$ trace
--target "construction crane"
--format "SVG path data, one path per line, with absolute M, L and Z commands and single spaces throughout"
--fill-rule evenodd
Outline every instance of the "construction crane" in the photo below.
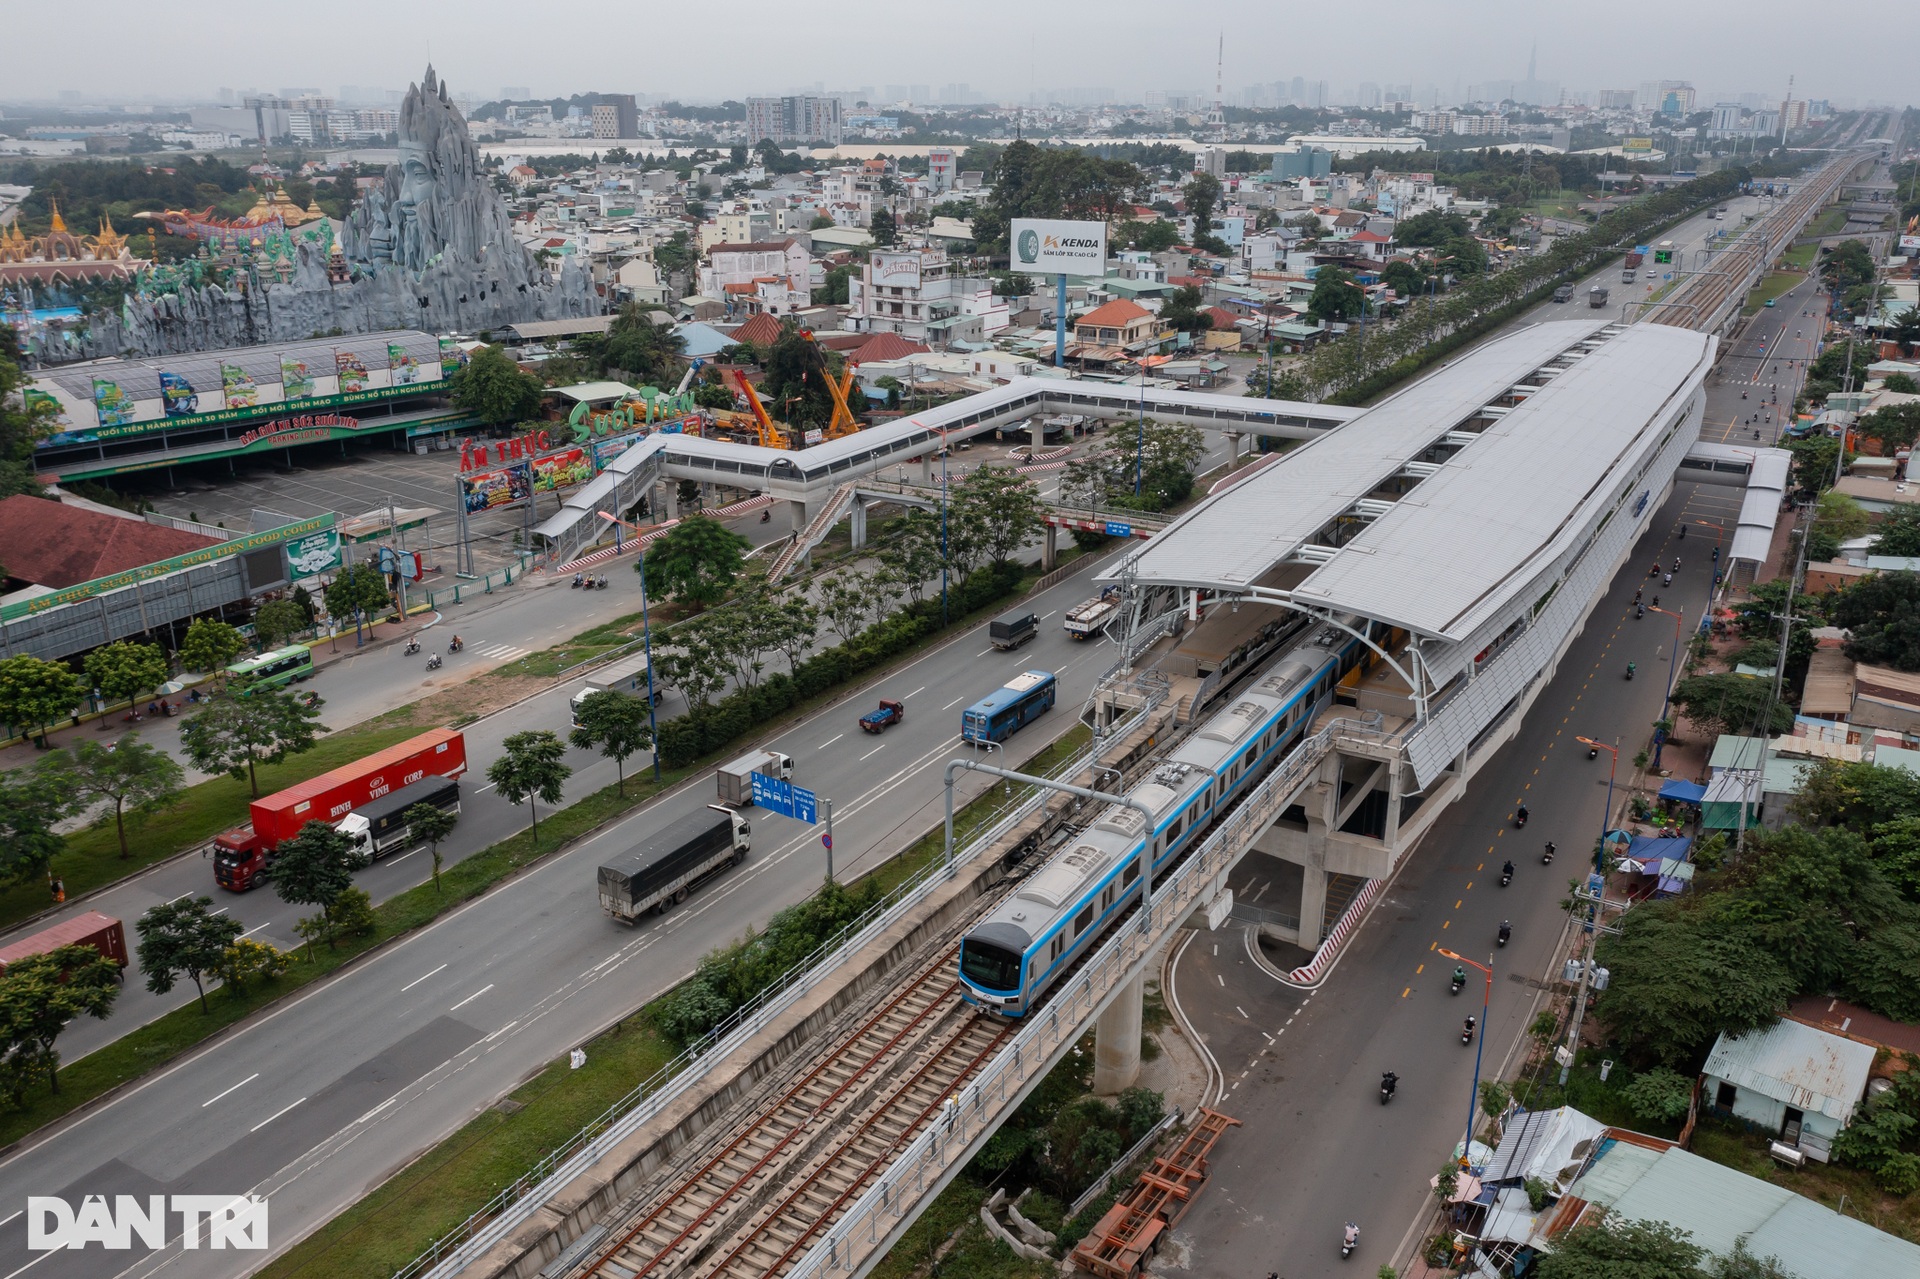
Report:
M 833 440 L 857 433 L 861 427 L 850 406 L 849 399 L 855 376 L 854 369 L 848 368 L 839 378 L 835 378 L 830 371 L 825 374 L 825 379 L 834 401 L 833 415 L 824 433 L 824 440 Z
M 759 442 L 762 447 L 784 450 L 790 448 L 786 433 L 774 423 L 743 370 L 735 368 L 729 370 L 738 390 L 743 393 L 748 403 L 759 434 Z

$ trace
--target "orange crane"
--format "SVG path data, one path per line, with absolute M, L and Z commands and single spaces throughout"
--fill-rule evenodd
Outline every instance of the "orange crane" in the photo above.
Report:
M 751 383 L 742 370 L 736 368 L 729 370 L 737 387 L 745 396 L 758 429 L 760 446 L 768 448 L 789 449 L 789 443 L 785 432 L 773 422 Z
M 855 377 L 854 369 L 848 368 L 838 380 L 829 372 L 825 375 L 827 384 L 835 405 L 832 417 L 824 433 L 824 440 L 833 440 L 856 433 L 860 430 L 860 425 L 848 403 Z

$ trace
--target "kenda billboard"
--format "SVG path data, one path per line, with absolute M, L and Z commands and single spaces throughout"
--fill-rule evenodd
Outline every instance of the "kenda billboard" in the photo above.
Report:
M 1046 275 L 1096 276 L 1104 274 L 1107 254 L 1106 225 L 1103 221 L 1078 221 L 1019 218 L 1011 221 L 1010 241 L 1012 270 L 1019 272 Z

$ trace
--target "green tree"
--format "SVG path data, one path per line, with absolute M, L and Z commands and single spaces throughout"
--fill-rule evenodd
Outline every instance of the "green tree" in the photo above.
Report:
M 70 1022 L 83 1015 L 105 1020 L 119 992 L 120 967 L 91 947 L 72 945 L 13 961 L 0 978 L 0 1032 L 29 1056 L 36 1071 L 45 1073 L 54 1094 L 59 1095 L 57 1039 Z
M 1673 1122 L 1688 1113 L 1694 1081 L 1664 1066 L 1656 1066 L 1633 1075 L 1625 1090 L 1625 1098 L 1629 1107 L 1637 1117 L 1652 1123 Z
M 27 379 L 22 371 L 14 330 L 10 326 L 0 329 L 0 498 L 18 495 L 38 495 L 41 491 L 34 462 L 34 451 L 37 444 L 54 430 L 54 405 L 41 398 L 28 399 L 23 393 Z
M 1901 768 L 1881 766 L 1862 761 L 1848 762 L 1821 759 L 1805 766 L 1800 773 L 1800 787 L 1789 809 L 1796 820 L 1810 826 L 1838 825 L 1863 835 L 1880 832 L 1880 828 L 1920 812 L 1920 778 Z
M 1878 441 L 1881 455 L 1889 457 L 1902 450 L 1910 448 L 1920 437 L 1920 400 L 1886 406 L 1859 418 L 1855 428 L 1858 435 Z
M 825 274 L 823 288 L 812 293 L 812 300 L 817 305 L 845 305 L 849 300 L 849 286 L 851 281 L 860 278 L 860 269 L 857 265 L 849 264 L 829 268 Z M 828 225 L 832 224 L 828 218 Z
M 241 686 L 230 696 L 210 701 L 183 726 L 181 740 L 190 761 L 204 773 L 225 772 L 236 780 L 247 779 L 252 797 L 259 798 L 257 767 L 260 763 L 277 764 L 289 756 L 312 749 L 319 735 L 331 730 L 318 722 L 321 701 L 297 695 L 284 688 Z
M 289 638 L 309 625 L 309 620 L 304 609 L 290 598 L 266 602 L 255 613 L 254 624 L 264 650 L 278 648 Z
M 432 873 L 436 894 L 441 891 L 442 854 L 439 845 L 451 834 L 456 822 L 455 814 L 427 803 L 418 803 L 408 808 L 403 816 L 412 837 L 428 842 L 432 864 Z
M 290 838 L 283 842 L 264 872 L 279 898 L 290 905 L 320 907 L 322 932 L 331 950 L 335 945 L 334 907 L 352 886 L 354 872 L 370 864 L 370 857 L 356 850 L 353 840 L 325 821 L 308 821 Z
M 71 811 L 81 815 L 102 802 L 111 805 L 122 859 L 131 857 L 124 823 L 127 813 L 143 814 L 165 806 L 177 796 L 182 786 L 184 771 L 169 756 L 130 733 L 107 747 L 82 739 L 48 761 L 47 767 L 71 797 Z
M 539 378 L 522 371 L 499 346 L 487 346 L 475 351 L 466 363 L 455 371 L 448 385 L 448 396 L 455 406 L 491 426 L 508 425 L 529 419 L 538 412 L 543 389 Z
M 162 995 L 171 991 L 179 977 L 184 976 L 194 983 L 204 1013 L 208 1011 L 203 977 L 219 972 L 228 949 L 238 941 L 243 931 L 241 922 L 226 914 L 212 914 L 210 897 L 178 899 L 151 907 L 137 921 L 139 959 L 149 992 Z
M 1382 281 L 1393 289 L 1398 298 L 1406 299 L 1419 297 L 1427 287 L 1426 278 L 1422 272 L 1410 262 L 1397 259 L 1388 263 L 1382 273 Z
M 40 730 L 40 745 L 48 747 L 47 729 L 53 721 L 66 717 L 85 698 L 86 686 L 65 664 L 23 655 L 0 660 L 0 722 L 23 734 L 36 728 Z
M 1212 217 L 1222 198 L 1223 190 L 1218 179 L 1209 174 L 1203 173 L 1195 175 L 1185 188 L 1184 195 L 1185 211 L 1194 219 L 1193 242 L 1196 247 L 1217 253 L 1207 242 L 1217 240 L 1212 231 Z
M 924 598 L 929 585 L 940 573 L 942 558 L 940 546 L 940 522 L 935 514 L 911 507 L 897 523 L 886 541 L 876 552 L 876 556 L 905 592 L 910 602 L 917 604 Z
M 1842 291 L 1873 280 L 1876 270 L 1871 252 L 1863 242 L 1858 240 L 1847 240 L 1829 250 L 1819 269 L 1820 275 L 1831 288 Z
M 685 518 L 653 543 L 635 569 L 646 573 L 648 584 L 669 598 L 689 602 L 701 611 L 724 598 L 741 572 L 750 543 L 710 517 L 695 515 Z
M 1031 480 L 1004 466 L 983 465 L 950 486 L 948 543 L 950 560 L 968 577 L 974 567 L 1005 562 L 1042 527 L 1039 494 Z
M 835 224 L 834 219 L 826 213 L 816 213 L 809 223 L 809 230 L 814 231 L 832 228 Z
M 562 761 L 566 747 L 556 734 L 542 729 L 511 734 L 502 743 L 502 754 L 488 766 L 487 775 L 502 797 L 517 807 L 524 802 L 529 804 L 534 844 L 537 849 L 537 800 L 557 805 L 563 797 L 563 785 L 573 770 Z
M 671 325 L 658 323 L 635 304 L 629 302 L 616 317 L 598 350 L 600 370 L 607 375 L 622 374 L 642 384 L 670 387 L 677 383 L 685 348 L 684 338 L 673 331 Z
M 1870 544 L 1870 554 L 1892 557 L 1920 557 L 1920 507 L 1902 505 L 1887 513 L 1877 527 L 1875 540 Z
M 363 616 L 371 619 L 393 608 L 394 602 L 385 577 L 373 565 L 364 563 L 347 566 L 324 588 L 323 596 L 329 615 L 335 618 L 353 618 L 358 636 Z
M 1821 495 L 1816 505 L 1813 529 L 1837 542 L 1843 542 L 1862 535 L 1872 526 L 1872 517 L 1854 498 L 1830 489 Z
M 1642 903 L 1622 917 L 1620 936 L 1600 939 L 1596 961 L 1610 970 L 1610 985 L 1596 1012 L 1637 1061 L 1685 1068 L 1698 1061 L 1719 1034 L 1743 1034 L 1773 1024 L 1795 992 L 1794 977 L 1783 962 L 1760 944 L 1733 908 L 1711 893 L 1695 898 Z
M 216 619 L 200 618 L 191 623 L 180 646 L 179 656 L 185 670 L 218 676 L 246 647 L 246 641 L 237 628 Z
M 884 207 L 874 210 L 871 216 L 869 230 L 876 245 L 882 247 L 890 246 L 896 243 L 898 232 L 896 220 L 890 209 Z
M 47 875 L 52 858 L 63 850 L 66 841 L 56 828 L 68 811 L 69 797 L 55 770 L 46 768 L 0 774 L 0 883 L 23 885 Z
M 1203 291 L 1196 286 L 1188 285 L 1178 289 L 1166 299 L 1159 312 L 1159 320 L 1164 325 L 1178 331 L 1193 333 L 1203 332 L 1212 329 L 1212 318 L 1202 307 Z
M 1349 273 L 1336 267 L 1324 266 L 1316 272 L 1314 289 L 1308 300 L 1308 313 L 1322 322 L 1342 321 L 1359 316 L 1364 305 L 1364 295 Z
M 831 371 L 825 350 L 789 323 L 768 351 L 765 377 L 759 393 L 769 412 L 777 420 L 793 424 L 822 425 L 831 419 L 834 403 L 827 384 Z
M 1920 576 L 1910 572 L 1875 573 L 1859 579 L 1829 600 L 1828 615 L 1831 624 L 1851 631 L 1843 650 L 1854 660 L 1909 671 L 1920 670 Z
M 1793 721 L 1792 707 L 1773 698 L 1773 682 L 1769 679 L 1726 673 L 1687 676 L 1675 683 L 1671 696 L 1672 703 L 1681 708 L 1691 722 L 1713 736 L 1731 732 L 1776 734 L 1791 726 Z
M 1662 1221 L 1619 1221 L 1609 1218 L 1573 1229 L 1556 1241 L 1554 1250 L 1540 1258 L 1536 1273 L 1540 1279 L 1708 1279 L 1708 1272 L 1701 1268 L 1707 1252 L 1690 1241 L 1690 1234 Z
M 1902 394 L 1920 394 L 1920 382 L 1905 373 L 1892 373 L 1883 378 L 1883 389 Z M 1905 315 L 1911 316 L 1920 315 L 1920 308 L 1911 308 Z M 1906 343 L 1910 346 L 1917 343 Z
M 618 793 L 624 796 L 624 760 L 653 746 L 649 709 L 644 699 L 613 690 L 605 690 L 590 695 L 582 700 L 575 713 L 576 725 L 568 738 L 575 748 L 596 751 L 616 761 Z
M 125 700 L 131 713 L 140 694 L 153 691 L 168 678 L 168 668 L 164 653 L 158 646 L 117 641 L 93 650 L 84 657 L 83 664 L 87 677 L 107 703 Z

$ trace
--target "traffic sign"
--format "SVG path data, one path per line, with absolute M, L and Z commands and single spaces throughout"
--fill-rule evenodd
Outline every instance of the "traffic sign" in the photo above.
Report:
M 1131 537 L 1131 524 L 1109 521 L 1105 523 L 1106 535 L 1120 537 Z
M 813 792 L 781 779 L 755 772 L 750 775 L 754 804 L 774 812 L 811 824 L 817 823 L 817 801 Z
M 833 846 L 832 835 L 823 833 L 821 837 L 821 842 L 826 849 L 831 850 Z

